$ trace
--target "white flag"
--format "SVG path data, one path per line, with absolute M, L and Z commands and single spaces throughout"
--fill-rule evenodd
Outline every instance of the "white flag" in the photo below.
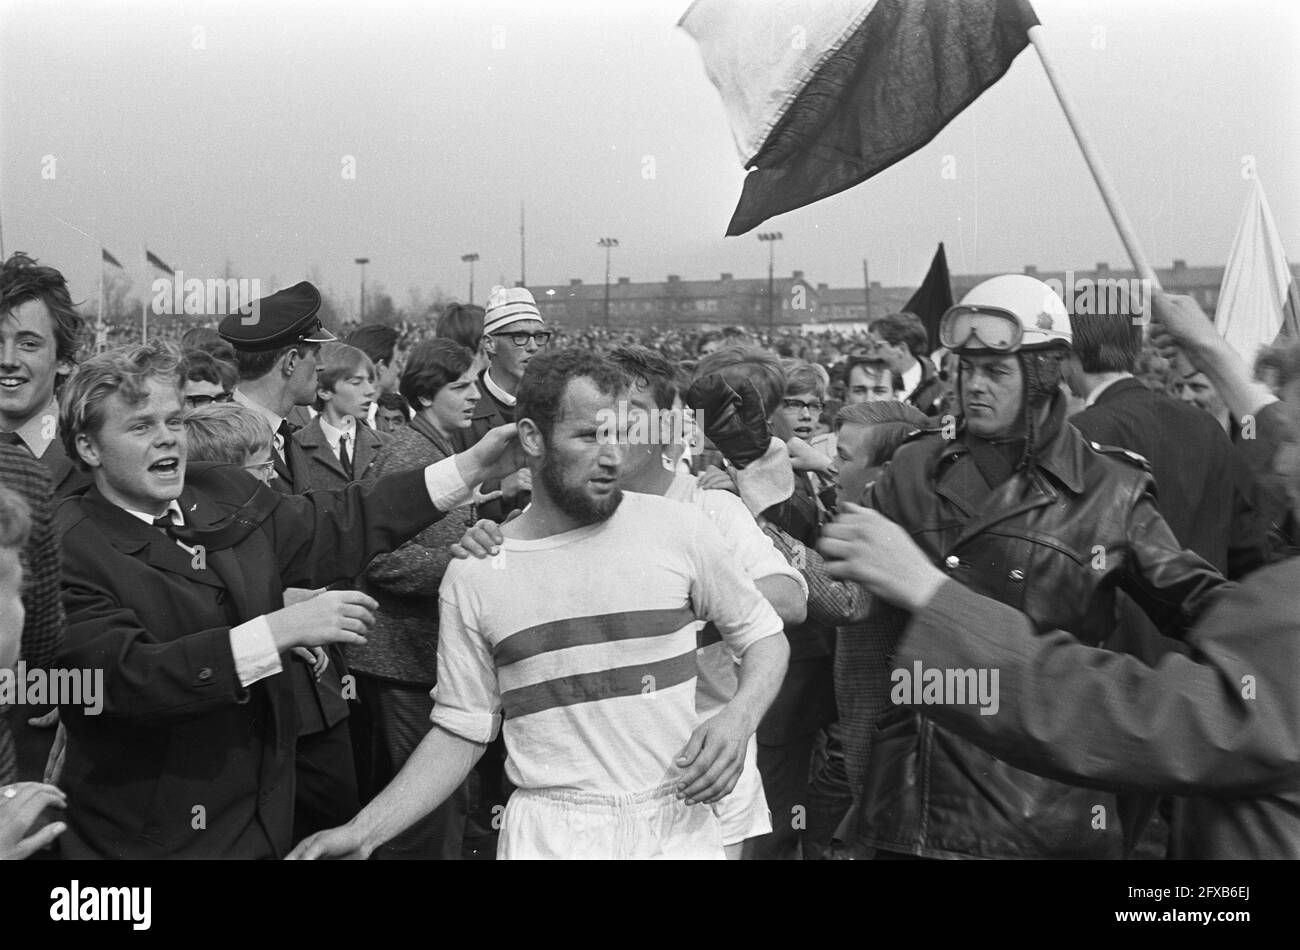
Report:
M 1248 363 L 1253 363 L 1261 347 L 1271 344 L 1280 334 L 1295 336 L 1297 328 L 1296 303 L 1292 277 L 1274 220 L 1259 180 L 1255 178 L 1228 260 L 1218 298 L 1215 321 L 1216 329 Z

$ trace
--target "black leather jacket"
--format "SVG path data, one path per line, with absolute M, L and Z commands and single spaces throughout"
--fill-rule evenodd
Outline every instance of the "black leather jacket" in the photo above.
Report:
M 1166 636 L 1181 636 L 1225 581 L 1209 563 L 1180 547 L 1156 507 L 1151 477 L 1141 456 L 1087 442 L 1071 425 L 1060 425 L 1038 452 L 1033 465 L 990 491 L 962 441 L 928 433 L 903 446 L 868 494 L 866 502 L 909 530 L 913 538 L 949 576 L 977 592 L 1024 611 L 1042 632 L 1063 628 L 1087 644 L 1104 646 L 1114 626 L 1116 588 L 1131 595 Z M 891 704 L 879 721 L 863 792 L 863 830 L 869 843 L 884 850 L 933 857 L 1120 857 L 1123 849 L 1116 798 L 1109 793 L 1073 787 L 1012 768 L 907 707 Z M 880 604 L 875 611 L 896 610 Z

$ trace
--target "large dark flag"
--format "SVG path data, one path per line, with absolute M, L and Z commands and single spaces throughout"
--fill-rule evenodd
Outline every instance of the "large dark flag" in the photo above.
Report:
M 850 188 L 921 148 L 1007 71 L 1015 57 L 1028 45 L 1027 30 L 1039 22 L 1027 0 L 787 0 L 779 4 L 755 3 L 750 0 L 695 0 L 679 23 L 699 44 L 708 76 L 720 92 L 744 167 L 751 170 L 726 234 L 744 234 L 771 218 Z
M 903 309 L 918 316 L 926 328 L 928 339 L 928 352 L 932 353 L 940 348 L 939 335 L 939 325 L 943 315 L 954 304 L 944 244 L 940 243 L 923 282 L 906 304 Z

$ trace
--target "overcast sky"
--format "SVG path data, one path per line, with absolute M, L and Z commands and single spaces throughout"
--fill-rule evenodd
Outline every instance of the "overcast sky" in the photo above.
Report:
M 287 286 L 315 269 L 327 290 L 355 301 L 359 255 L 372 258 L 368 274 L 402 302 L 412 285 L 465 295 L 468 252 L 477 252 L 476 297 L 492 283 L 519 279 L 519 203 L 526 203 L 528 284 L 603 280 L 602 236 L 616 237 L 612 272 L 633 280 L 766 275 L 766 248 L 751 235 L 723 239 L 744 176 L 721 107 L 692 40 L 676 26 L 686 1 L 378 2 L 0 0 L 0 205 L 5 253 L 25 250 L 68 273 L 76 297 L 94 297 L 101 243 L 126 264 L 138 287 L 146 279 L 141 244 L 192 276 L 219 276 L 228 258 L 239 275 Z M 1292 262 L 1300 258 L 1300 5 L 1290 0 L 1036 0 L 1051 50 L 1154 264 L 1224 264 L 1246 197 L 1242 156 L 1253 156 Z M 925 148 L 855 189 L 768 222 L 785 237 L 777 247 L 777 272 L 801 269 L 811 281 L 860 287 L 865 256 L 873 279 L 893 286 L 919 283 L 937 241 L 944 241 L 955 273 L 1127 263 L 1033 49 L 1025 50 L 1006 76 Z M 942 178 L 945 156 L 953 156 L 956 179 Z

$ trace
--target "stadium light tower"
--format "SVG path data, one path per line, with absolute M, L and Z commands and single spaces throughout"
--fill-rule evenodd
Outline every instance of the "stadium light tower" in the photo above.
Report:
M 769 247 L 768 313 L 769 337 L 775 333 L 774 285 L 774 262 L 775 242 L 782 240 L 783 236 L 781 232 L 758 233 L 758 241 L 767 243 Z
M 610 322 L 610 256 L 612 248 L 619 247 L 619 240 L 608 237 L 603 237 L 597 242 L 599 246 L 605 248 L 606 254 L 605 286 L 604 301 L 604 326 L 608 330 Z
M 469 263 L 469 280 L 468 303 L 473 304 L 474 292 L 474 263 L 479 260 L 479 253 L 468 253 L 461 256 L 462 262 Z

